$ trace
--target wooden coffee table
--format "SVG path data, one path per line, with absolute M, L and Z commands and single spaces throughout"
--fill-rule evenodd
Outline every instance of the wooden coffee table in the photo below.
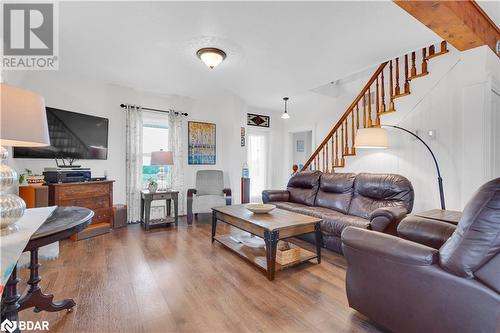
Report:
M 266 271 L 268 279 L 272 281 L 274 278 L 276 270 L 280 270 L 313 259 L 317 259 L 318 265 L 321 261 L 321 251 L 322 235 L 320 229 L 321 219 L 276 208 L 268 214 L 255 214 L 247 210 L 244 205 L 232 205 L 226 206 L 216 207 L 212 209 L 212 242 L 217 241 L 258 267 Z M 316 242 L 316 253 L 301 248 L 301 253 L 298 259 L 286 265 L 281 265 L 276 262 L 277 241 L 297 236 L 315 232 Z M 221 221 L 263 239 L 265 243 L 265 248 L 250 248 L 241 243 L 236 241 L 230 234 L 222 235 L 216 235 L 217 221 Z

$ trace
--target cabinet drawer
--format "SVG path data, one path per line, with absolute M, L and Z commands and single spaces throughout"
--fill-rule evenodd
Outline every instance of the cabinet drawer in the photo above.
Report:
M 171 194 L 166 194 L 167 193 L 163 194 L 154 194 L 153 197 L 154 200 L 168 199 L 172 198 Z
M 92 220 L 92 224 L 107 222 L 111 223 L 112 211 L 110 208 L 105 208 L 103 209 L 94 209 L 94 216 Z
M 88 185 L 74 185 L 66 186 L 59 188 L 59 200 L 72 199 L 89 198 L 93 198 L 98 196 L 109 195 L 110 191 L 110 188 L 108 184 L 97 184 L 93 183 Z
M 76 206 L 85 207 L 93 210 L 97 209 L 108 208 L 110 207 L 109 196 L 105 194 L 104 196 L 94 197 L 75 199 L 60 200 L 59 203 L 60 206 Z

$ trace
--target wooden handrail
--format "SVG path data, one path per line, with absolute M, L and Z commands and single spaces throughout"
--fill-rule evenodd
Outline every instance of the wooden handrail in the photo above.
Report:
M 326 172 L 334 172 L 336 168 L 345 166 L 345 156 L 352 156 L 356 155 L 355 142 L 355 131 L 360 128 L 367 128 L 380 126 L 380 116 L 396 111 L 394 100 L 410 94 L 410 81 L 428 74 L 427 63 L 429 59 L 448 53 L 446 41 L 441 41 L 440 51 L 436 52 L 435 44 L 422 48 L 422 60 L 420 74 L 416 67 L 416 51 L 412 52 L 380 64 L 376 70 L 353 101 L 304 165 L 300 171 L 311 169 Z M 400 81 L 400 57 L 404 63 L 404 90 L 401 92 Z M 388 81 L 387 92 L 384 81 L 384 71 L 387 66 Z M 329 143 L 331 147 L 331 166 L 329 166 Z M 362 105 L 362 124 L 360 116 L 360 101 Z M 387 110 L 385 96 L 388 95 L 388 108 Z M 411 70 L 410 67 L 410 54 L 411 56 Z M 372 98 L 371 92 L 375 94 Z
M 378 76 L 384 69 L 388 62 L 384 62 L 379 66 L 372 76 L 365 85 L 357 96 L 349 106 L 342 116 L 336 124 L 325 138 L 314 152 L 307 161 L 302 168 L 301 171 L 306 171 L 311 163 L 316 157 L 331 138 L 340 127 L 359 102 L 369 88 L 374 82 Z

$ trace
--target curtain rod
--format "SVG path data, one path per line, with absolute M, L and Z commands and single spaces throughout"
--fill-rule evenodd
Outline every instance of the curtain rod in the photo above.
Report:
M 165 110 L 150 108 L 145 107 L 141 107 L 142 110 L 145 110 L 157 112 L 161 112 L 166 113 L 173 112 L 177 115 L 188 116 L 188 113 L 176 112 L 178 111 L 170 110 Z M 127 105 L 122 103 L 120 106 L 122 108 L 126 108 L 127 106 Z

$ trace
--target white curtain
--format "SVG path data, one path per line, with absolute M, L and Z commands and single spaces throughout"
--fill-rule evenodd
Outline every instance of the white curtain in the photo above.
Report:
M 142 110 L 140 106 L 131 105 L 127 105 L 126 136 L 126 195 L 128 222 L 131 223 L 135 223 L 140 221 L 140 209 L 141 191 L 143 187 L 142 175 L 143 155 L 142 157 L 143 137 L 143 131 Z
M 185 195 L 184 182 L 183 165 L 184 161 L 183 152 L 183 140 L 184 136 L 182 132 L 183 126 L 183 116 L 180 114 L 173 111 L 169 112 L 168 135 L 169 135 L 168 146 L 169 144 L 168 150 L 173 152 L 174 163 L 171 167 L 170 178 L 170 188 L 179 192 L 178 212 L 180 216 L 185 214 Z

